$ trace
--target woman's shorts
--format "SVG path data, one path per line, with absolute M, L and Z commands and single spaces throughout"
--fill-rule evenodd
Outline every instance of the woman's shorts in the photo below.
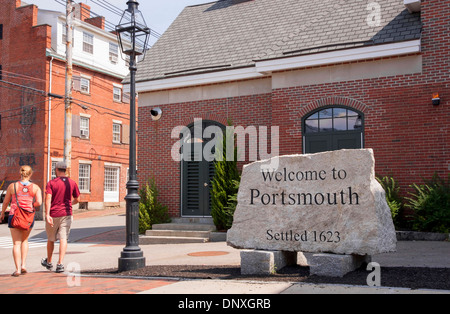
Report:
M 8 218 L 8 227 L 11 229 L 15 229 L 12 225 L 12 220 L 14 216 L 15 215 L 10 215 Z M 33 221 L 33 222 L 30 228 L 30 230 L 34 227 L 35 221 L 35 217 Z

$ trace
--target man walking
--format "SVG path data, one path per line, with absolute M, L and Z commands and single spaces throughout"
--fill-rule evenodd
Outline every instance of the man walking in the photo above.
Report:
M 63 260 L 67 249 L 67 244 L 73 217 L 72 206 L 79 203 L 80 192 L 76 182 L 66 176 L 66 172 L 67 166 L 65 162 L 57 162 L 55 169 L 57 178 L 49 182 L 46 187 L 45 209 L 46 217 L 46 229 L 48 238 L 47 247 L 47 258 L 42 259 L 41 264 L 49 270 L 53 269 L 52 258 L 54 247 L 54 243 L 59 239 L 60 243 L 59 252 L 59 259 L 56 268 L 57 273 L 64 272 Z

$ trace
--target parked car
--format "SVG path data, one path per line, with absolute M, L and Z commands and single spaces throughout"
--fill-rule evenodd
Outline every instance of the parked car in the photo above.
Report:
M 3 201 L 6 195 L 6 190 L 0 190 L 0 212 L 1 212 L 3 204 Z M 0 224 L 7 223 L 9 214 L 8 210 L 5 215 L 5 219 L 4 221 L 0 221 Z

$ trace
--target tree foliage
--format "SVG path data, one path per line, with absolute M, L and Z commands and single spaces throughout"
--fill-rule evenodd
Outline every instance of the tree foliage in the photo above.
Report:
M 139 190 L 140 201 L 139 206 L 139 231 L 142 235 L 146 230 L 150 230 L 154 224 L 167 223 L 171 221 L 168 211 L 168 207 L 163 205 L 159 203 L 158 198 L 159 192 L 155 182 L 154 177 L 148 180 L 146 185 Z
M 233 145 L 234 152 L 232 160 L 227 160 L 227 139 L 235 134 L 227 130 L 226 134 L 223 138 L 223 146 L 216 149 L 216 156 L 221 156 L 221 158 L 216 158 L 215 165 L 215 174 L 212 181 L 211 198 L 211 214 L 217 229 L 217 230 L 221 231 L 230 229 L 232 225 L 234 212 L 236 207 L 236 203 L 233 199 L 237 194 L 239 186 L 240 176 L 237 166 L 237 149 L 235 145 Z

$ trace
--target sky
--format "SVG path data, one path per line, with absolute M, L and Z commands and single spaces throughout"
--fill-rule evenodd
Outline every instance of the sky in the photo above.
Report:
M 148 26 L 154 31 L 162 35 L 186 6 L 187 6 L 212 2 L 215 0 L 167 0 L 163 1 L 159 0 L 139 0 L 139 9 L 140 9 Z M 120 15 L 112 12 L 112 11 L 121 13 L 128 8 L 126 4 L 127 0 L 75 0 L 76 3 L 82 2 L 90 6 L 91 6 L 91 11 L 99 15 L 105 16 L 107 21 L 115 25 L 119 23 L 120 19 Z M 21 0 L 24 2 L 37 5 L 39 8 L 44 9 L 65 12 L 65 5 L 66 0 Z M 157 38 L 151 37 L 151 44 L 155 42 Z

